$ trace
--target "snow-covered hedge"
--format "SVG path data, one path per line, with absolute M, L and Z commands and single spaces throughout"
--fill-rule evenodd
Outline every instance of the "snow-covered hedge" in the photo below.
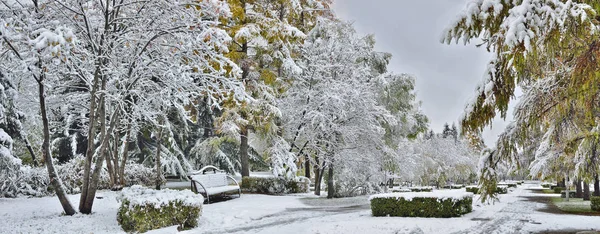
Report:
M 382 194 L 374 195 L 369 198 L 371 203 L 371 208 L 373 216 L 389 216 L 412 217 L 458 217 L 472 211 L 472 206 L 473 194 L 464 192 L 452 191 L 437 191 L 435 192 L 426 192 L 394 193 Z
M 179 230 L 191 229 L 198 225 L 198 219 L 201 214 L 204 198 L 201 194 L 196 194 L 188 190 L 181 190 L 183 191 L 164 189 L 166 190 L 154 190 L 137 185 L 123 189 L 118 199 L 122 202 L 118 211 L 117 220 L 125 232 L 144 232 L 155 229 L 177 225 Z
M 30 196 L 45 196 L 53 194 L 54 190 L 50 184 L 48 175 L 45 167 L 33 167 L 22 165 L 21 161 L 13 157 L 0 157 L 0 197 L 15 197 L 19 195 Z M 84 161 L 84 157 L 76 157 L 70 161 L 61 165 L 56 165 L 55 167 L 63 183 L 65 191 L 70 194 L 79 193 L 82 184 Z M 155 169 L 132 163 L 126 165 L 125 170 L 126 186 L 136 185 L 155 186 Z M 107 171 L 103 170 L 100 175 L 98 189 L 110 189 L 109 184 L 109 177 Z
M 410 189 L 406 188 L 395 188 L 391 190 L 393 191 L 391 192 L 397 193 L 412 192 Z
M 410 187 L 411 192 L 431 192 L 433 189 L 433 187 L 425 186 L 427 187 Z
M 496 194 L 507 194 L 508 192 L 508 186 L 504 185 L 497 185 L 495 191 Z M 479 192 L 479 186 L 466 186 L 465 188 L 466 192 L 470 192 L 474 194 L 478 194 Z
M 598 196 L 592 196 L 591 198 L 590 196 L 591 208 L 594 211 L 600 211 L 600 197 Z
M 517 187 L 517 183 L 515 182 L 501 182 L 497 184 L 499 185 L 506 186 L 510 188 L 510 187 L 515 188 Z
M 310 180 L 305 177 L 297 177 L 292 179 L 288 179 L 281 177 L 244 177 L 241 184 L 241 188 L 243 192 L 275 195 L 278 194 L 303 193 L 309 192 Z
M 470 192 L 474 194 L 478 194 L 479 190 L 479 187 L 477 186 L 466 186 L 465 188 L 466 192 Z
M 497 185 L 495 191 L 495 193 L 500 194 L 507 194 L 508 192 L 508 186 L 501 185 Z

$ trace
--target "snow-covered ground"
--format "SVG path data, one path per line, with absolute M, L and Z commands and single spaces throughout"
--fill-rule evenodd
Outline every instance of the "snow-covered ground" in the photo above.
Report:
M 427 218 L 372 217 L 367 197 L 360 197 L 329 200 L 308 195 L 304 196 L 286 196 L 244 195 L 240 198 L 208 205 L 204 205 L 198 228 L 183 232 L 187 234 L 204 233 L 367 233 L 371 234 L 382 233 L 537 233 L 547 231 L 555 231 L 600 230 L 599 216 L 586 216 L 549 213 L 547 205 L 539 201 L 549 200 L 543 196 L 557 196 L 553 194 L 535 193 L 527 188 L 540 187 L 536 184 L 524 184 L 508 194 L 500 196 L 500 202 L 490 205 L 482 205 L 478 201 L 474 202 L 474 211 L 462 217 L 445 219 Z M 102 191 L 103 199 L 96 199 L 94 206 L 94 214 L 89 216 L 80 214 L 70 217 L 60 215 L 61 209 L 56 197 L 34 198 L 0 199 L 0 233 L 123 233 L 116 221 L 116 212 L 119 205 L 115 198 L 117 194 L 113 192 Z M 70 196 L 72 202 L 77 206 L 78 196 Z M 173 228 L 161 230 L 164 234 L 175 232 Z

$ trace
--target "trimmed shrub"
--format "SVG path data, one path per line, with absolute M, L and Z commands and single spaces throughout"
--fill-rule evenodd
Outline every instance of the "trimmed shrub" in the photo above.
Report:
M 559 194 L 564 190 L 567 188 L 561 187 L 554 187 L 553 189 L 554 193 Z
M 465 186 L 466 192 L 470 192 L 474 194 L 478 194 L 479 190 L 479 187 L 475 186 L 467 186 L 466 188 Z
M 412 190 L 410 191 L 413 192 L 431 192 L 433 189 L 433 187 L 412 187 L 408 189 Z
M 513 182 L 500 182 L 502 183 L 498 183 L 498 185 L 510 187 L 509 188 L 513 187 L 511 188 L 515 188 L 517 187 L 517 183 Z
M 413 193 L 402 193 L 382 194 L 374 195 L 370 197 L 371 208 L 373 216 L 388 216 L 411 217 L 436 217 L 440 218 L 457 217 L 472 211 L 472 193 L 445 193 L 440 192 L 434 193 L 430 192 L 424 193 Z
M 288 179 L 281 177 L 244 177 L 240 186 L 242 191 L 246 193 L 254 193 L 274 195 L 282 194 L 301 193 L 305 193 L 309 192 L 310 180 L 305 177 L 297 177 L 293 179 Z
M 569 198 L 575 198 L 576 196 L 576 192 L 574 191 L 569 191 Z M 561 198 L 566 198 L 566 191 L 564 190 L 560 192 L 561 196 Z
M 397 193 L 411 192 L 411 190 L 406 188 L 400 188 L 398 189 L 393 189 L 392 192 Z
M 507 186 L 499 185 L 497 187 L 496 185 L 495 193 L 500 194 L 507 194 L 508 192 L 508 188 Z
M 132 187 L 123 189 L 119 199 L 122 202 L 117 214 L 117 221 L 124 231 L 129 232 L 144 232 L 155 229 L 177 225 L 179 231 L 197 227 L 198 223 L 198 219 L 201 214 L 202 206 L 204 199 L 203 195 L 195 194 L 188 190 L 179 191 L 166 189 L 164 190 L 153 190 L 137 185 Z
M 592 196 L 591 198 L 590 196 L 591 208 L 594 211 L 600 211 L 600 197 L 598 196 Z

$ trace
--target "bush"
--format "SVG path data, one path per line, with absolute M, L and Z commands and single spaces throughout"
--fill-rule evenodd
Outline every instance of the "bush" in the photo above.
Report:
M 202 206 L 204 199 L 202 195 L 195 194 L 188 190 L 179 191 L 166 189 L 164 190 L 154 190 L 137 185 L 123 190 L 119 199 L 122 202 L 117 214 L 117 220 L 120 226 L 127 232 L 144 232 L 155 229 L 176 225 L 180 231 L 197 227 L 198 223 L 198 219 L 201 214 Z
M 507 194 L 508 192 L 508 187 L 506 186 L 498 185 L 497 187 L 496 185 L 495 193 L 498 194 Z
M 398 189 L 393 189 L 392 192 L 397 193 L 411 192 L 411 190 L 406 188 L 400 188 Z
M 600 211 L 600 197 L 598 196 L 592 196 L 591 198 L 590 196 L 591 205 L 591 209 L 594 211 Z
M 574 191 L 569 191 L 569 198 L 575 198 L 576 196 L 576 192 Z M 566 191 L 564 190 L 560 192 L 561 194 L 561 198 L 566 198 Z
M 0 197 L 15 197 L 19 195 L 34 196 L 46 196 L 54 193 L 54 189 L 50 184 L 48 175 L 45 167 L 33 167 L 22 165 L 20 160 L 12 157 L 0 157 Z M 55 165 L 56 170 L 62 181 L 65 191 L 70 194 L 79 193 L 81 188 L 85 161 L 84 157 L 80 156 L 60 165 Z M 128 163 L 125 168 L 126 186 L 137 185 L 154 186 L 156 177 L 155 168 L 149 168 L 140 164 Z M 102 170 L 100 174 L 98 185 L 98 189 L 110 189 L 109 182 L 109 177 L 106 170 Z
M 498 183 L 498 185 L 510 187 L 509 188 L 513 187 L 511 188 L 515 188 L 517 187 L 517 183 L 513 182 L 500 182 L 502 183 Z
M 523 181 L 518 181 L 516 182 L 518 186 L 519 184 L 519 186 L 523 184 L 525 182 Z
M 411 217 L 437 217 L 441 218 L 458 217 L 472 211 L 472 193 L 463 193 L 456 195 L 452 195 L 448 196 L 443 193 L 396 193 L 394 194 L 385 194 L 373 195 L 370 199 L 372 212 L 373 216 L 388 216 Z
M 434 189 L 431 187 L 413 187 L 409 188 L 412 192 L 430 192 Z
M 554 187 L 553 189 L 554 193 L 559 194 L 564 190 L 567 188 L 561 187 Z
M 265 194 L 274 195 L 296 193 L 305 193 L 309 192 L 310 180 L 305 177 L 297 177 L 293 179 L 288 179 L 281 177 L 242 177 L 241 189 L 243 192 Z
M 470 192 L 474 194 L 478 194 L 479 190 L 480 189 L 476 186 L 467 186 L 466 188 L 465 186 L 466 192 Z

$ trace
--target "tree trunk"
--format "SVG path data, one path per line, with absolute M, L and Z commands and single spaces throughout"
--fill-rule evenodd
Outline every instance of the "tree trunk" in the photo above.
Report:
M 108 173 L 109 175 L 109 187 L 111 187 L 112 188 L 116 182 L 116 178 L 114 176 L 114 170 L 115 170 L 112 163 L 113 153 L 112 151 L 109 151 L 107 154 L 106 164 Z
M 315 159 L 316 164 L 315 165 L 315 185 L 314 191 L 315 195 L 320 196 L 321 181 L 322 177 L 322 173 L 320 173 L 321 167 L 318 156 L 316 156 Z
M 131 128 L 132 128 L 131 124 L 128 124 L 127 136 L 126 136 L 123 148 L 123 153 L 122 151 L 123 157 L 122 155 L 121 161 L 120 170 L 119 170 L 121 186 L 125 186 L 126 183 L 125 178 L 125 168 L 128 156 L 128 148 L 129 143 L 131 140 Z
M 306 177 L 310 179 L 311 177 L 310 160 L 309 156 L 307 153 L 305 156 L 305 177 Z
M 157 137 L 157 145 L 156 164 L 156 169 L 157 173 L 156 178 L 156 190 L 160 190 L 161 188 L 161 182 L 162 182 L 161 178 L 162 172 L 161 161 L 161 157 L 160 157 L 162 145 L 161 146 L 162 136 L 162 131 L 163 133 L 162 124 L 162 120 L 159 127 L 159 131 Z
M 111 186 L 112 190 L 119 190 L 123 187 L 120 186 L 119 173 L 119 162 L 118 158 L 119 152 L 119 140 L 120 136 L 118 132 L 116 130 L 113 137 L 113 147 L 114 145 L 112 158 L 113 160 L 113 174 L 114 182 Z
M 333 178 L 334 169 L 333 168 L 333 163 L 330 163 L 328 166 L 329 169 L 328 172 L 327 191 L 328 190 L 327 198 L 330 199 L 334 197 L 335 193 L 334 183 Z
M 594 180 L 594 191 L 593 195 L 596 196 L 600 196 L 600 182 L 598 174 L 596 174 Z
M 102 139 L 99 151 L 99 155 L 95 163 L 94 169 L 89 184 L 88 191 L 84 200 L 84 205 L 80 204 L 80 212 L 86 214 L 91 214 L 92 209 L 99 180 L 100 173 L 102 169 L 102 166 L 106 157 L 107 152 L 108 148 L 108 141 L 109 137 L 105 134 L 103 139 Z M 119 120 L 119 109 L 117 108 L 111 117 L 111 123 L 108 132 L 111 132 L 115 130 L 116 125 Z M 106 131 L 105 122 L 102 118 L 101 120 L 100 118 L 101 124 L 100 126 L 103 132 Z M 104 108 L 101 108 L 102 112 L 104 112 Z
M 43 80 L 43 75 L 37 80 L 38 84 L 38 88 L 40 107 L 43 125 L 43 135 L 42 154 L 47 168 L 50 181 L 57 195 L 66 215 L 72 215 L 76 213 L 75 209 L 73 207 L 68 199 L 61 180 L 56 171 L 53 164 L 52 157 L 50 153 L 50 133 L 47 114 L 46 109 L 46 104 L 44 87 Z
M 243 127 L 241 132 L 240 135 L 241 140 L 240 145 L 240 150 L 239 155 L 240 153 L 241 169 L 242 177 L 249 177 L 249 166 L 248 145 L 248 129 L 245 127 Z
M 576 192 L 575 197 L 578 198 L 582 198 L 583 196 L 581 182 L 582 182 L 580 178 L 577 178 L 576 181 Z
M 94 74 L 94 79 L 92 85 L 92 89 L 90 93 L 89 123 L 88 126 L 86 158 L 85 159 L 84 172 L 82 180 L 82 184 L 79 207 L 80 211 L 84 209 L 85 207 L 89 184 L 91 170 L 91 166 L 94 153 L 96 148 L 94 144 L 95 137 L 96 131 L 96 108 L 97 103 L 96 96 L 99 81 L 100 77 L 101 66 L 99 61 Z
M 590 199 L 590 188 L 588 183 L 584 181 L 583 186 L 583 196 L 582 196 L 584 201 L 589 201 Z
M 25 136 L 21 136 L 21 138 L 25 144 L 26 147 L 31 156 L 33 164 L 36 168 L 38 166 L 38 162 L 36 160 L 35 154 L 31 145 L 27 137 Z

